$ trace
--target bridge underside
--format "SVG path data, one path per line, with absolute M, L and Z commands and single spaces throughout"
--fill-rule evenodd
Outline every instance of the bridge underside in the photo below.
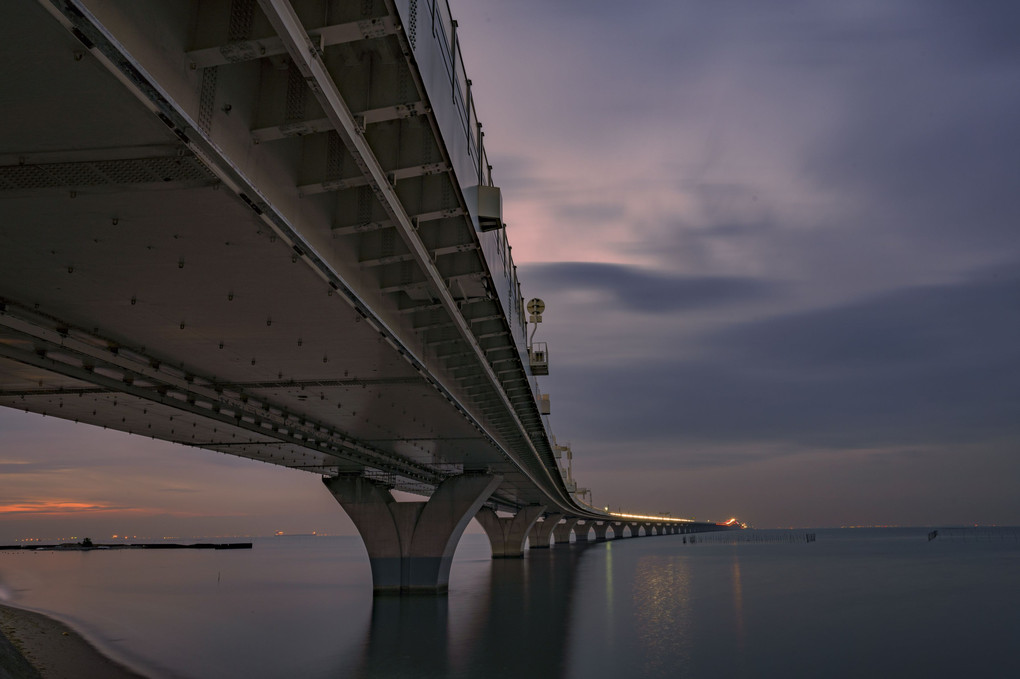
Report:
M 469 469 L 503 477 L 491 502 L 504 509 L 553 500 L 569 508 L 514 335 L 513 315 L 497 294 L 462 192 L 449 141 L 442 139 L 394 9 L 388 2 L 308 2 L 297 7 L 321 48 L 321 61 L 348 98 L 342 104 L 362 131 L 346 138 L 303 67 L 289 58 L 276 3 L 230 2 L 155 2 L 3 3 L 0 38 L 10 59 L 2 74 L 0 143 L 0 405 L 326 474 L 360 472 L 395 487 L 428 495 L 444 479 Z M 386 174 L 381 187 L 373 167 Z

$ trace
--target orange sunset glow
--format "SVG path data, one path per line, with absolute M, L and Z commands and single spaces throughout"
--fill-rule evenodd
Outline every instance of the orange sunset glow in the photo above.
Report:
M 138 511 L 132 508 L 119 507 L 93 503 L 62 500 L 42 500 L 26 502 L 14 503 L 0 505 L 0 514 L 44 514 L 49 516 L 85 512 Z
M 184 511 L 168 511 L 164 509 L 152 507 L 134 507 L 101 503 L 54 499 L 48 500 L 27 501 L 4 504 L 0 504 L 0 515 L 15 515 L 23 517 L 39 516 L 56 517 L 79 516 L 83 514 L 96 515 L 117 515 L 148 516 L 165 515 L 181 517 L 200 516 L 200 513 Z

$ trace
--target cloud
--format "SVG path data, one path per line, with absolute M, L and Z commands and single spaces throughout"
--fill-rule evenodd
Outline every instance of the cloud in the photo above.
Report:
M 575 291 L 597 293 L 604 296 L 612 307 L 624 310 L 659 314 L 724 305 L 758 299 L 776 294 L 781 285 L 772 282 L 740 277 L 695 277 L 663 273 L 639 267 L 607 263 L 562 262 L 553 264 L 540 264 L 524 267 L 523 274 L 536 289 L 564 292 Z
M 926 286 L 896 290 L 851 304 L 765 320 L 721 331 L 709 340 L 719 358 L 759 369 L 781 370 L 805 376 L 868 374 L 894 372 L 922 376 L 955 367 L 961 370 L 980 370 L 982 366 L 1006 366 L 1020 358 L 1020 316 L 1007 311 L 1020 307 L 1020 279 L 1014 271 L 995 271 L 955 285 Z
M 987 272 L 953 286 L 932 286 L 893 292 L 853 304 L 716 327 L 700 336 L 701 351 L 690 359 L 666 353 L 604 363 L 573 361 L 561 367 L 552 394 L 557 430 L 580 432 L 610 457 L 616 445 L 645 451 L 673 443 L 673 462 L 682 466 L 743 464 L 761 457 L 818 449 L 940 446 L 1020 440 L 1020 405 L 1015 386 L 1020 380 L 1020 317 L 1005 310 L 1020 308 L 1020 275 Z M 631 464 L 650 461 L 644 455 Z
M 50 472 L 71 469 L 72 465 L 57 465 L 47 462 L 15 461 L 4 460 L 0 460 L 0 476 L 7 476 L 23 474 L 34 474 L 42 472 Z

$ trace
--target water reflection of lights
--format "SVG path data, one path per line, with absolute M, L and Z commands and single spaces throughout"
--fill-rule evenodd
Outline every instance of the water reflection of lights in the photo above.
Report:
M 645 669 L 648 674 L 657 676 L 667 667 L 690 661 L 692 641 L 690 637 L 691 625 L 691 581 L 689 569 L 683 557 L 648 556 L 639 560 L 636 568 L 634 586 L 634 603 L 638 638 L 645 647 L 644 659 Z
M 606 618 L 609 628 L 609 638 L 612 639 L 615 635 L 612 627 L 615 617 L 613 596 L 614 592 L 613 585 L 613 557 L 612 542 L 608 542 L 606 546 L 606 609 L 607 613 Z
M 744 626 L 741 576 L 739 558 L 736 553 L 734 555 L 732 572 L 733 580 L 734 614 L 735 614 L 735 629 L 737 640 L 738 649 L 742 650 L 744 645 Z

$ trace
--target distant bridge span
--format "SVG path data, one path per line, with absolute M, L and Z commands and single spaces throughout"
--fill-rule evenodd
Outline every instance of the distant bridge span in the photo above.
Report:
M 131 1 L 123 0 L 43 0 L 0 5 L 0 38 L 12 60 L 3 71 L 0 166 L 0 404 L 321 474 L 366 540 L 377 589 L 444 589 L 459 533 L 474 515 L 487 528 L 495 555 L 518 556 L 526 538 L 578 520 L 605 526 L 619 518 L 582 502 L 541 408 L 525 332 L 525 310 L 456 35 L 446 0 L 258 0 Z M 432 497 L 427 503 L 392 503 L 390 487 Z M 659 517 L 655 523 L 699 530 L 725 527 Z

